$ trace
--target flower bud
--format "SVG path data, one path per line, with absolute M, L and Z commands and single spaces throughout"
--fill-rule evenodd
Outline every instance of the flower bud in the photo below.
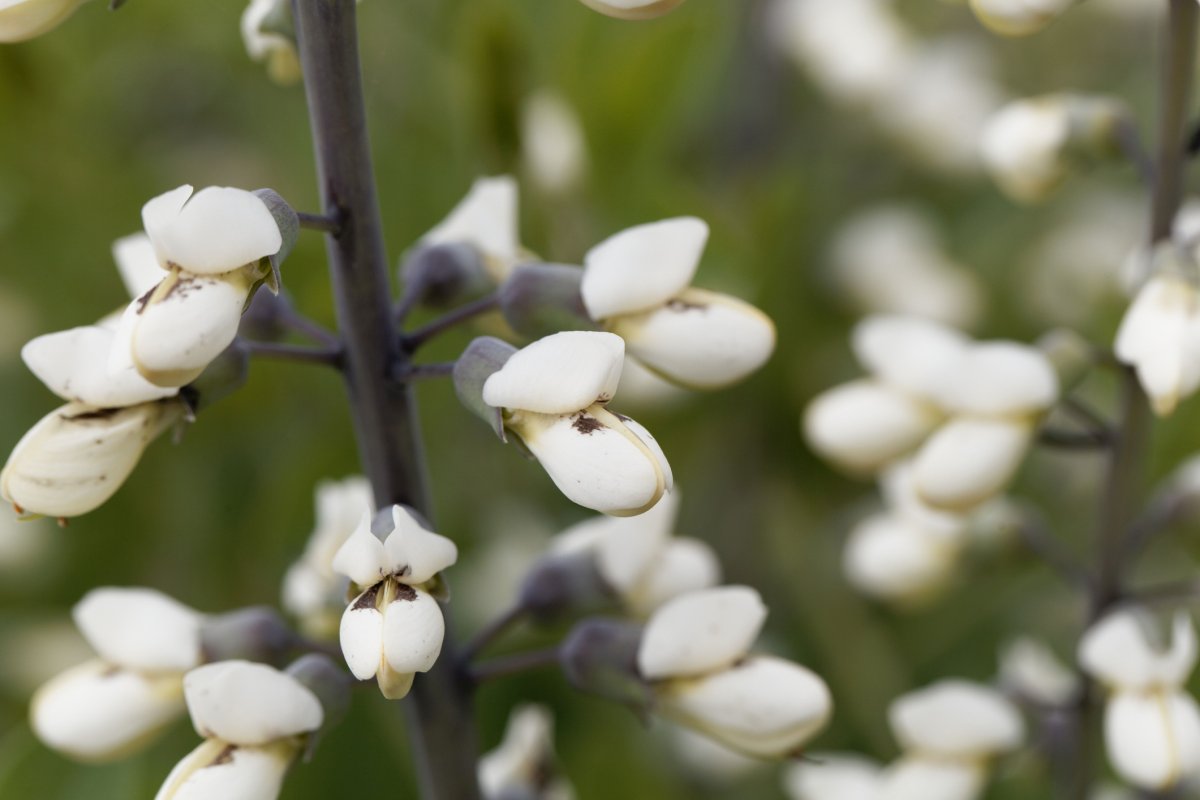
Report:
M 61 407 L 39 421 L 17 444 L 0 474 L 0 495 L 20 512 L 62 518 L 81 515 L 97 508 L 116 492 L 131 473 L 148 443 L 183 417 L 183 406 L 175 400 L 163 400 L 122 408 L 96 410 L 73 403 Z
M 506 320 L 514 331 L 531 338 L 539 338 L 561 331 L 598 330 L 585 309 L 580 291 L 583 273 L 579 268 L 566 265 L 535 263 L 521 265 L 514 269 L 500 288 L 500 306 Z
M 494 283 L 501 283 L 525 254 L 519 242 L 517 215 L 518 191 L 516 181 L 510 176 L 477 179 L 468 193 L 443 221 L 419 240 L 422 245 L 465 244 L 474 248 L 480 256 L 484 268 Z
M 517 707 L 511 714 L 501 745 L 479 758 L 478 773 L 480 786 L 486 800 L 506 800 L 510 798 L 524 798 L 528 800 L 567 800 L 575 795 L 565 780 L 557 775 L 553 742 L 553 718 L 549 710 L 542 706 L 528 704 Z
M 811 761 L 805 760 L 789 766 L 784 776 L 784 786 L 788 796 L 794 800 L 871 800 L 882 796 L 882 768 L 876 763 L 862 756 L 818 753 L 811 756 Z
M 1023 36 L 1038 32 L 1049 24 L 1071 7 L 1078 0 L 970 0 L 971 8 L 983 24 L 996 33 L 1008 36 Z
M 631 20 L 648 19 L 664 15 L 682 3 L 683 0 L 582 0 L 584 4 L 607 16 Z
M 412 296 L 416 303 L 433 307 L 446 307 L 456 302 L 482 294 L 494 283 L 485 269 L 481 253 L 472 245 L 462 242 L 419 245 L 406 255 L 400 269 L 400 278 L 405 288 L 405 293 Z
M 242 659 L 251 661 L 273 663 L 278 661 L 296 646 L 296 637 L 276 611 L 270 607 L 262 606 L 242 609 L 229 613 L 208 617 L 201 625 L 199 635 L 205 662 L 213 662 Z
M 278 0 L 253 0 L 242 15 L 240 26 L 243 42 L 252 60 L 266 63 L 268 74 L 272 80 L 281 85 L 290 85 L 302 80 L 302 70 L 296 47 L 294 26 L 289 3 Z
M 455 363 L 453 374 L 455 390 L 460 402 L 470 411 L 485 421 L 503 442 L 505 438 L 502 410 L 486 403 L 483 397 L 483 387 L 493 373 L 498 372 L 517 350 L 514 346 L 494 337 L 478 337 L 472 341 Z
M 642 633 L 641 626 L 618 620 L 595 618 L 577 623 L 560 647 L 561 666 L 568 680 L 576 689 L 610 699 L 628 706 L 641 717 L 652 706 L 652 690 L 639 673 L 637 662 Z
M 918 691 L 910 693 L 896 700 L 889 709 L 889 720 L 896 738 L 905 749 L 953 760 L 975 760 L 1011 750 L 1019 746 L 1024 736 L 1024 724 L 1018 711 L 1001 693 L 988 687 L 959 680 L 945 680 Z
M 519 604 L 537 623 L 548 624 L 560 619 L 601 610 L 615 605 L 617 599 L 612 588 L 603 578 L 593 554 L 586 552 L 572 552 L 560 554 L 551 554 L 535 564 L 525 577 L 520 587 Z
M 727 586 L 689 593 L 673 599 L 657 610 L 647 623 L 638 652 L 638 667 L 642 676 L 649 680 L 702 675 L 729 667 L 744 656 L 757 637 L 766 618 L 767 610 L 757 592 L 745 586 Z
M 225 661 L 205 665 L 188 672 L 184 679 L 184 689 L 188 710 L 197 733 L 204 737 L 219 739 L 227 743 L 246 746 L 258 746 L 317 730 L 323 723 L 324 713 L 318 697 L 294 678 L 267 665 L 243 661 Z
M 73 14 L 84 0 L 16 0 L 0 7 L 0 43 L 13 43 L 33 38 L 47 32 L 60 24 Z
M 218 739 L 207 739 L 175 766 L 156 795 L 154 800 L 226 800 L 230 798 L 252 798 L 256 800 L 273 800 L 278 797 L 287 771 L 299 752 L 299 745 L 293 741 L 279 741 L 259 747 L 233 745 Z

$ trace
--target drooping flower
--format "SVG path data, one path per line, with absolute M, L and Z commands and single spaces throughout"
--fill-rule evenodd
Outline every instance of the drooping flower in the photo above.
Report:
M 970 0 L 971 7 L 982 23 L 994 32 L 1008 36 L 1022 36 L 1031 34 L 1041 30 L 1067 11 L 1078 0 Z
M 515 797 L 531 800 L 573 800 L 575 794 L 569 782 L 560 775 L 556 765 L 553 741 L 554 721 L 549 709 L 541 705 L 528 704 L 517 707 L 510 714 L 503 740 L 497 748 L 483 755 L 478 766 L 479 783 L 485 800 L 504 800 Z
M 1118 359 L 1135 367 L 1142 387 L 1151 400 L 1154 410 L 1160 415 L 1170 414 L 1181 400 L 1193 394 L 1200 385 L 1200 290 L 1195 281 L 1181 270 L 1165 268 L 1158 270 L 1142 287 L 1127 311 L 1118 330 L 1114 349 Z M 1169 259 L 1170 245 L 1157 251 Z M 1160 266 L 1172 263 L 1160 261 Z
M 243 13 L 240 24 L 241 34 L 248 53 L 254 61 L 266 63 L 268 74 L 276 83 L 288 85 L 298 82 L 303 78 L 294 36 L 284 32 L 293 26 L 290 4 L 279 0 L 251 0 L 250 4 Z
M 364 515 L 354 533 L 342 544 L 333 559 L 332 569 L 349 577 L 359 593 L 346 609 L 341 619 L 340 640 L 348 667 L 358 680 L 377 679 L 382 694 L 391 700 L 406 696 L 417 673 L 431 670 L 440 653 L 446 625 L 434 592 L 438 591 L 439 573 L 457 561 L 457 548 L 451 540 L 425 529 L 405 507 L 392 506 L 392 529 L 383 540 L 372 533 L 370 514 Z
M 10 0 L 0 7 L 0 43 L 13 43 L 30 39 L 43 34 L 65 21 L 86 0 Z
M 681 217 L 633 227 L 618 233 L 592 248 L 585 256 L 581 292 L 583 303 L 591 318 L 624 339 L 628 354 L 669 380 L 691 388 L 717 388 L 738 382 L 763 365 L 775 347 L 775 328 L 770 319 L 758 309 L 732 296 L 690 287 L 708 236 L 708 225 L 694 217 Z
M 58 675 L 36 692 L 31 703 L 31 725 L 35 734 L 48 746 L 82 761 L 106 761 L 123 757 L 147 742 L 184 712 L 183 676 L 201 662 L 201 614 L 156 591 L 138 588 L 103 588 L 90 591 L 72 611 L 77 627 L 99 657 Z
M 608 514 L 627 515 L 642 513 L 655 505 L 672 484 L 670 469 L 654 438 L 639 424 L 606 408 L 618 388 L 625 346 L 620 337 L 608 333 L 572 331 L 547 336 L 513 354 L 483 385 L 482 400 L 490 407 L 502 410 L 503 424 L 542 465 L 561 492 L 576 503 Z
M 1157 648 L 1148 640 L 1146 614 L 1138 609 L 1120 609 L 1105 616 L 1088 630 L 1080 641 L 1078 652 L 1079 665 L 1111 691 L 1106 705 L 1104 731 L 1109 760 L 1118 774 L 1129 783 L 1148 790 L 1164 790 L 1200 774 L 1200 706 L 1184 687 L 1197 662 L 1197 639 L 1191 619 L 1184 611 L 1175 615 L 1169 647 Z

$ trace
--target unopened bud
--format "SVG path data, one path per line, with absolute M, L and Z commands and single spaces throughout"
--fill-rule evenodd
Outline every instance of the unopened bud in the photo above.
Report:
M 506 320 L 515 331 L 530 338 L 539 338 L 562 331 L 583 330 L 601 330 L 589 317 L 580 292 L 583 275 L 581 268 L 566 265 L 534 263 L 517 267 L 500 288 L 500 306 Z
M 422 245 L 407 254 L 400 268 L 400 278 L 407 291 L 412 294 L 418 304 L 441 308 L 479 295 L 491 288 L 492 282 L 485 268 L 482 256 L 477 248 L 464 242 Z
M 286 201 L 278 193 L 271 189 L 260 189 L 253 192 L 266 206 L 277 224 L 282 240 L 282 244 L 276 253 L 267 257 L 271 267 L 271 272 L 265 282 L 274 295 L 279 293 L 281 284 L 280 266 L 295 245 L 300 228 L 298 215 Z
M 245 660 L 270 663 L 277 663 L 296 645 L 294 634 L 274 609 L 264 606 L 241 609 L 224 614 L 207 617 L 201 627 L 200 638 L 205 662 L 212 662 L 232 660 Z
M 310 735 L 306 751 L 306 757 L 311 754 L 320 736 L 328 729 L 339 723 L 349 709 L 351 697 L 350 691 L 353 682 L 345 671 L 324 654 L 310 653 L 293 662 L 285 669 L 285 673 L 316 695 L 324 712 L 322 727 Z
M 453 377 L 456 393 L 465 407 L 489 425 L 501 440 L 505 438 L 501 408 L 487 405 L 483 398 L 483 387 L 488 378 L 499 370 L 518 349 L 495 337 L 477 337 L 464 351 L 455 363 Z
M 647 713 L 653 702 L 653 691 L 640 674 L 637 662 L 637 656 L 642 636 L 642 627 L 635 624 L 614 619 L 592 618 L 581 622 L 574 627 L 561 647 L 561 665 L 565 675 L 575 688 L 627 705 L 641 718 Z
M 612 586 L 601 576 L 595 556 L 591 551 L 550 555 L 538 561 L 527 574 L 520 588 L 519 603 L 536 622 L 544 624 L 613 607 L 618 601 Z

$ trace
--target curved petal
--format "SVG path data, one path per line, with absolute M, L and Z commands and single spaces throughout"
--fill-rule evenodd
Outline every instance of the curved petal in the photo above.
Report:
M 667 542 L 643 578 L 624 599 L 634 615 L 645 616 L 674 598 L 719 585 L 721 578 L 721 567 L 715 551 L 706 543 L 697 539 L 677 538 Z
M 864 379 L 844 384 L 826 391 L 813 400 L 806 409 L 803 422 L 805 436 L 814 450 L 848 471 L 855 473 L 872 473 L 903 457 L 919 445 L 943 420 L 942 415 L 932 406 L 874 380 Z
M 1104 720 L 1105 740 L 1109 759 L 1116 772 L 1127 782 L 1147 790 L 1163 790 L 1174 786 L 1186 775 L 1194 775 L 1200 767 L 1200 712 L 1194 699 L 1185 693 L 1176 691 L 1144 694 L 1120 692 L 1110 699 Z
M 660 501 L 643 514 L 626 517 L 599 516 L 577 523 L 556 537 L 553 547 L 557 553 L 585 549 L 594 551 L 597 565 L 603 578 L 620 594 L 624 594 L 643 578 L 670 537 L 677 513 L 678 501 L 674 493 L 665 493 Z
M 640 674 L 648 680 L 703 675 L 729 666 L 746 655 L 765 622 L 767 611 L 758 592 L 745 586 L 729 586 L 702 590 L 675 598 L 657 610 L 647 623 L 638 651 L 638 666 Z
M 953 369 L 970 343 L 969 339 L 958 331 L 927 319 L 895 315 L 876 315 L 863 320 L 855 327 L 852 337 L 853 351 L 863 367 L 886 383 L 922 398 L 936 397 L 953 375 Z
M 201 659 L 200 626 L 204 618 L 200 613 L 153 589 L 104 587 L 92 590 L 74 606 L 72 613 L 76 625 L 84 637 L 102 658 L 111 664 L 147 672 L 183 672 L 197 666 Z
M 403 506 L 393 505 L 394 530 L 386 539 L 383 545 L 387 563 L 393 576 L 401 582 L 415 586 L 427 582 L 440 572 L 456 563 L 458 555 L 457 547 L 453 541 L 442 535 L 426 530 Z
M 205 665 L 191 671 L 184 678 L 185 700 L 195 728 L 201 736 L 218 738 L 235 745 L 261 745 L 318 729 L 324 721 L 323 709 L 316 695 L 290 675 L 263 664 L 240 661 L 226 661 Z
M 371 530 L 371 512 L 364 510 L 355 530 L 342 544 L 335 553 L 331 562 L 332 571 L 348 576 L 357 586 L 368 587 L 376 584 L 390 573 L 388 558 L 383 542 Z
M 689 388 L 714 389 L 738 382 L 757 370 L 767 361 L 774 349 L 776 338 L 774 323 L 757 308 L 734 297 L 698 289 L 689 289 L 660 306 L 641 313 L 613 317 L 609 323 L 610 330 L 624 339 L 628 353 L 667 379 Z
M 633 20 L 653 18 L 667 13 L 680 4 L 684 0 L 581 0 L 584 4 L 610 17 Z
M 1020 746 L 1024 736 L 1024 724 L 1019 712 L 1003 694 L 993 688 L 960 680 L 944 680 L 900 697 L 889 708 L 889 720 L 896 738 L 903 748 L 953 759 L 969 760 L 983 758 L 1012 750 Z
M 1155 689 L 1173 689 L 1183 686 L 1197 663 L 1197 637 L 1190 618 L 1185 612 L 1178 612 L 1174 618 L 1172 639 L 1169 648 L 1158 648 L 1152 645 L 1148 635 L 1152 621 L 1141 608 L 1125 608 L 1111 612 L 1090 627 L 1080 641 L 1078 652 L 1079 663 L 1087 672 L 1112 688 L 1129 691 L 1145 691 Z
M 1022 36 L 1035 33 L 1043 28 L 1068 9 L 1076 0 L 970 0 L 971 7 L 983 24 L 996 33 L 1008 36 Z
M 482 254 L 486 267 L 496 281 L 502 281 L 521 258 L 518 228 L 518 188 L 516 182 L 510 175 L 477 179 L 467 194 L 442 222 L 422 237 L 424 244 L 442 244 L 465 243 L 472 245 Z
M 816 753 L 810 759 L 789 766 L 784 777 L 784 785 L 791 800 L 882 800 L 882 767 L 870 759 L 855 755 Z
M 124 758 L 148 742 L 167 725 L 183 714 L 185 709 L 181 674 L 150 677 L 135 671 L 117 668 L 98 660 L 80 665 L 55 677 L 36 692 L 30 704 L 30 723 L 36 736 L 48 746 L 81 761 L 98 762 Z
M 144 205 L 141 212 L 144 229 L 155 249 L 156 256 L 161 266 L 165 269 L 169 259 L 164 252 L 160 243 L 167 238 L 169 230 L 193 192 L 193 186 L 185 184 L 153 198 Z
M 910 755 L 900 759 L 886 769 L 882 778 L 879 797 L 885 800 L 976 800 L 985 788 L 987 777 L 984 767 L 976 762 L 941 759 Z
M 157 794 L 155 800 L 273 800 L 279 795 L 286 772 L 297 754 L 297 747 L 291 742 L 282 742 L 263 747 L 249 747 L 235 746 L 219 740 L 208 740 L 200 745 L 174 767 Z
M 383 586 L 375 585 L 360 594 L 346 609 L 341 618 L 339 634 L 340 645 L 348 667 L 353 675 L 361 682 L 376 677 L 384 661 L 383 626 L 383 614 L 377 609 L 377 597 Z
M 112 246 L 112 253 L 124 285 L 130 298 L 137 299 L 151 290 L 166 277 L 166 272 L 160 264 L 152 242 L 145 233 L 137 233 L 117 239 Z
M 962 542 L 928 534 L 919 528 L 889 514 L 879 514 L 868 518 L 854 527 L 846 543 L 843 558 L 843 568 L 850 583 L 865 594 L 895 601 L 916 601 L 929 597 L 945 586 L 953 576 Z
M 970 347 L 952 370 L 952 377 L 939 397 L 941 404 L 953 413 L 993 416 L 1030 414 L 1048 409 L 1057 401 L 1059 390 L 1058 378 L 1051 363 L 1042 352 L 1033 347 L 1013 342 L 997 341 L 983 343 Z
M 148 382 L 130 365 L 116 372 L 109 371 L 109 357 L 116 338 L 112 330 L 94 326 L 84 326 L 37 337 L 22 347 L 21 356 L 28 368 L 52 391 L 63 399 L 97 408 L 111 408 L 124 407 L 172 396 L 178 393 L 177 387 L 161 387 Z
M 596 403 L 606 403 L 613 397 L 618 387 L 624 355 L 624 342 L 616 335 L 604 332 L 568 331 L 547 336 L 523 348 L 511 356 L 500 369 L 489 376 L 484 384 L 483 399 L 489 406 L 513 410 L 519 409 L 544 414 L 566 414 L 584 409 Z
M 989 499 L 1004 489 L 1022 463 L 1032 438 L 1032 424 L 1028 421 L 962 417 L 952 419 L 940 428 L 925 442 L 914 461 L 914 478 L 919 496 L 932 507 L 954 511 L 966 511 Z
M 1122 362 L 1135 366 L 1144 389 L 1152 399 L 1156 412 L 1162 415 L 1170 413 L 1182 398 L 1194 392 L 1200 384 L 1200 294 L 1186 278 L 1168 273 L 1160 273 L 1148 280 L 1139 292 L 1123 318 L 1115 339 L 1115 353 Z
M 228 187 L 208 187 L 192 195 L 171 220 L 163 212 L 162 223 L 152 230 L 148 223 L 146 228 L 164 267 L 179 268 L 195 275 L 215 276 L 239 269 L 278 252 L 282 244 L 282 235 L 272 214 L 263 201 L 252 192 Z
M 383 608 L 383 654 L 389 667 L 399 673 L 427 672 L 436 662 L 441 650 L 445 632 L 444 617 L 436 600 L 426 592 L 405 586 L 398 586 L 395 598 Z
M 598 321 L 618 315 L 647 310 L 666 302 L 686 288 L 693 278 L 708 238 L 708 225 L 695 217 L 679 217 L 629 228 L 614 235 L 592 248 L 585 256 L 581 295 L 589 316 Z

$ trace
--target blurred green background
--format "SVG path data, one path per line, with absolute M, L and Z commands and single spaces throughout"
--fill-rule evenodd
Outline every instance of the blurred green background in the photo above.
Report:
M 820 91 L 767 41 L 764 1 L 692 0 L 661 20 L 635 24 L 609 20 L 569 0 L 367 0 L 360 7 L 365 83 L 387 240 L 394 259 L 448 212 L 478 175 L 521 172 L 519 106 L 536 89 L 554 89 L 579 113 L 591 159 L 587 180 L 565 201 L 522 181 L 523 243 L 548 260 L 577 264 L 587 247 L 625 226 L 675 215 L 697 214 L 713 227 L 696 285 L 735 292 L 762 307 L 779 325 L 779 349 L 767 368 L 737 388 L 634 411 L 667 451 L 684 499 L 678 532 L 712 542 L 722 556 L 727 580 L 759 587 L 771 610 L 763 645 L 808 665 L 828 679 L 838 704 L 834 722 L 813 748 L 859 750 L 886 760 L 896 753 L 885 719 L 889 700 L 938 677 L 992 678 L 998 645 L 1019 631 L 1043 636 L 1067 656 L 1078 632 L 1080 606 L 1046 568 L 1012 542 L 1000 541 L 973 556 L 946 597 L 926 609 L 898 613 L 857 596 L 842 577 L 839 554 L 849 524 L 872 502 L 872 487 L 843 478 L 809 452 L 799 433 L 800 410 L 820 390 L 858 374 L 845 339 L 857 313 L 835 291 L 826 260 L 830 237 L 846 217 L 879 201 L 915 202 L 934 215 L 948 252 L 977 272 L 988 291 L 987 310 L 974 333 L 1030 340 L 1053 325 L 1023 263 L 1037 238 L 1070 219 L 1074 204 L 1099 192 L 1139 190 L 1131 169 L 1106 167 L 1073 181 L 1045 206 L 1022 209 L 1005 200 L 983 176 L 950 177 L 928 169 Z M 10 444 L 57 402 L 21 365 L 16 352 L 28 336 L 90 322 L 125 302 L 108 250 L 113 239 L 139 229 L 142 202 L 178 184 L 273 187 L 300 209 L 317 209 L 303 91 L 275 86 L 246 55 L 237 31 L 242 4 L 133 1 L 115 14 L 92 2 L 51 35 L 0 50 L 0 438 Z M 341 387 L 335 375 L 299 365 L 255 362 L 248 387 L 203 415 L 177 446 L 160 440 L 114 500 L 62 530 L 42 525 L 38 551 L 0 570 L 0 798 L 95 799 L 151 797 L 168 770 L 196 741 L 185 722 L 138 757 L 111 766 L 78 767 L 35 743 L 23 718 L 39 639 L 91 586 L 152 585 L 205 612 L 278 601 L 280 579 L 311 531 L 313 484 L 356 472 L 354 445 Z M 504 536 L 553 532 L 586 515 L 557 494 L 545 475 L 462 411 L 447 384 L 419 389 L 440 531 L 458 540 L 465 554 L 455 588 L 476 606 L 506 602 L 480 554 L 505 550 Z M 778 768 L 768 765 L 728 779 L 703 774 L 682 761 L 660 730 L 645 731 L 631 714 L 591 698 L 575 696 L 558 676 L 541 674 L 481 689 L 479 700 L 481 739 L 493 747 L 513 703 L 530 697 L 555 707 L 562 764 L 583 798 L 783 797 Z M 919 35 L 958 33 L 988 50 L 1003 83 L 1014 97 L 1066 88 L 1120 94 L 1143 122 L 1153 118 L 1154 20 L 1118 18 L 1085 7 L 1037 38 L 1001 42 L 985 34 L 964 7 L 930 0 L 903 0 L 897 10 Z M 415 796 L 399 710 L 362 691 L 351 715 L 289 779 L 286 797 Z M 1070 547 L 1084 551 L 1094 522 L 1096 456 L 1055 454 L 1030 460 L 1017 491 L 1043 506 Z M 333 324 L 320 236 L 305 233 L 285 267 L 285 283 L 304 313 Z M 1019 757 L 1003 762 L 989 799 L 1052 797 L 1041 763 Z M 1161 427 L 1152 471 L 1159 476 L 1189 451 L 1197 414 L 1187 407 Z M 1155 551 L 1146 568 L 1155 574 L 1188 574 L 1198 545 L 1189 532 Z M 1084 311 L 1076 326 L 1102 343 L 1110 342 L 1123 302 L 1112 296 Z M 466 330 L 433 347 L 429 360 L 451 359 L 471 336 Z M 1086 389 L 1107 408 L 1109 388 L 1100 380 Z M 1048 304 L 1070 307 L 1076 299 L 1066 290 Z M 459 627 L 480 624 L 464 612 Z

